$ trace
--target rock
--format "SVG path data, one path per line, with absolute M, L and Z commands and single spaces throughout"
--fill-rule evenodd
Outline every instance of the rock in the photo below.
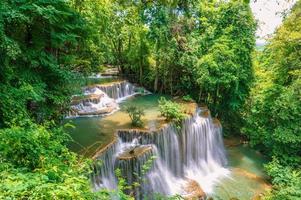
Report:
M 78 112 L 78 115 L 100 115 L 110 113 L 114 111 L 117 107 L 117 104 L 116 107 L 112 106 L 101 108 L 103 109 L 89 111 L 83 110 Z
M 91 103 L 91 102 L 96 104 L 99 103 L 102 97 L 102 95 L 100 94 L 88 94 L 90 95 L 80 96 L 75 96 L 72 98 L 71 105 L 76 105 L 82 103 L 85 105 L 87 105 L 87 103 Z
M 204 200 L 206 199 L 206 195 L 204 191 L 202 189 L 200 185 L 194 180 L 188 180 L 187 184 L 184 189 L 185 193 L 184 198 L 186 200 Z
M 111 68 L 107 68 L 103 73 L 100 74 L 103 76 L 118 76 L 119 72 L 118 68 L 116 67 L 109 67 Z
M 213 118 L 213 124 L 218 127 L 222 127 L 221 122 L 220 123 L 219 119 L 215 118 Z
M 152 147 L 151 146 L 147 146 L 143 145 L 141 146 L 137 146 L 130 149 L 119 155 L 118 158 L 120 160 L 129 160 L 137 158 L 146 154 L 151 154 L 152 150 Z
M 207 109 L 202 110 L 204 109 L 202 109 L 200 113 L 200 117 L 201 116 L 206 118 L 210 116 L 210 111 Z

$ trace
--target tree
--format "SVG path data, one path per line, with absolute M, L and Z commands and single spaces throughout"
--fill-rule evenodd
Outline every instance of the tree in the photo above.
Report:
M 0 126 L 0 176 L 1 180 L 0 189 L 0 199 L 93 199 L 98 198 L 109 199 L 108 195 L 95 193 L 91 191 L 88 177 L 89 173 L 89 163 L 87 159 L 80 160 L 76 154 L 70 152 L 65 145 L 69 138 L 60 127 L 59 123 L 69 105 L 70 97 L 76 86 L 75 78 L 89 70 L 85 64 L 78 60 L 87 59 L 83 53 L 88 49 L 87 43 L 84 39 L 88 31 L 85 19 L 78 13 L 64 0 L 40 0 L 36 1 L 16 0 L 5 0 L 0 2 Z
M 0 75 L 0 101 L 2 102 L 0 120 L 1 124 L 18 123 L 22 122 L 22 118 L 32 118 L 38 122 L 48 119 L 58 119 L 62 113 L 66 110 L 69 102 L 69 96 L 74 92 L 74 80 L 77 74 L 73 71 L 84 71 L 85 66 L 77 63 L 79 57 L 78 50 L 85 48 L 84 38 L 86 33 L 85 24 L 85 20 L 72 10 L 66 2 L 61 0 L 51 1 L 46 0 L 33 2 L 23 1 L 2 1 L 0 5 L 1 12 L 0 15 L 0 64 L 1 68 Z
M 257 53 L 257 63 L 255 66 L 255 75 L 256 81 L 252 88 L 250 96 L 246 104 L 246 109 L 244 113 L 245 125 L 242 131 L 249 138 L 251 145 L 259 149 L 271 158 L 272 161 L 266 167 L 268 174 L 272 177 L 272 181 L 274 185 L 273 190 L 265 199 L 301 199 L 300 179 L 301 153 L 301 131 L 300 127 L 301 115 L 301 61 L 300 57 L 301 47 L 300 43 L 301 39 L 301 24 L 300 20 L 301 8 L 301 2 L 298 1 L 288 16 L 284 19 L 283 23 L 277 30 L 274 36 L 269 42 L 262 52 Z
M 245 116 L 246 122 L 246 127 L 244 131 L 250 138 L 253 145 L 263 145 L 264 149 L 268 154 L 277 156 L 281 161 L 295 165 L 299 165 L 301 162 L 300 156 L 301 142 L 300 128 L 301 112 L 301 103 L 300 99 L 301 89 L 301 62 L 299 54 L 301 49 L 299 41 L 301 37 L 300 31 L 301 29 L 301 23 L 299 23 L 299 13 L 301 13 L 301 4 L 297 3 L 289 16 L 285 20 L 283 24 L 277 31 L 275 35 L 259 57 L 259 63 L 256 69 L 256 75 L 257 81 L 252 90 L 251 96 L 247 105 L 248 111 Z

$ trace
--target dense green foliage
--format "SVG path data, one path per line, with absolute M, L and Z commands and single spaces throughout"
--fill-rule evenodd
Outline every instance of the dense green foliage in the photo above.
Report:
M 286 17 L 282 26 L 276 31 L 275 35 L 270 41 L 263 51 L 256 55 L 257 63 L 255 67 L 256 73 L 256 80 L 249 99 L 246 106 L 247 108 L 244 117 L 247 122 L 243 131 L 249 138 L 252 145 L 259 149 L 267 155 L 274 157 L 274 161 L 267 166 L 267 171 L 271 176 L 275 185 L 275 190 L 270 199 L 301 199 L 300 169 L 301 167 L 301 73 L 301 59 L 300 55 L 301 49 L 301 22 L 300 18 L 301 12 L 301 2 L 299 1 L 294 7 L 290 14 Z
M 88 176 L 89 171 L 87 160 L 79 160 L 77 156 L 69 151 L 65 145 L 68 138 L 55 122 L 59 122 L 68 106 L 70 97 L 74 90 L 74 79 L 79 72 L 84 72 L 90 64 L 86 65 L 78 61 L 85 58 L 84 51 L 89 52 L 89 46 L 86 39 L 88 35 L 87 22 L 64 0 L 40 0 L 36 1 L 16 0 L 5 0 L 0 2 L 0 129 L 0 177 L 1 181 L 0 188 L 0 199 L 93 199 L 98 195 L 91 192 Z
M 62 144 L 66 141 L 66 137 L 60 129 L 51 129 L 50 131 L 48 126 L 31 125 L 26 127 L 14 127 L 0 130 L 0 148 L 1 154 L 0 167 L 1 171 L 0 175 L 1 179 L 0 190 L 0 199 L 71 199 L 81 199 L 79 198 L 92 199 L 96 195 L 91 192 L 87 177 L 89 170 L 85 162 L 80 162 L 77 158 L 75 154 L 69 152 L 67 148 Z
M 129 106 L 125 108 L 126 112 L 128 113 L 130 118 L 131 118 L 131 122 L 132 126 L 137 127 L 143 127 L 143 124 L 142 117 L 144 114 L 144 113 L 143 109 L 135 106 Z
M 149 1 L 145 3 L 138 1 L 131 3 L 124 1 L 116 6 L 116 2 L 109 2 L 105 5 L 113 16 L 114 21 L 105 34 L 108 39 L 107 46 L 111 51 L 110 62 L 119 66 L 120 70 L 132 81 L 141 83 L 152 91 L 166 93 L 173 95 L 189 95 L 200 102 L 206 103 L 214 114 L 219 115 L 225 120 L 236 114 L 239 110 L 248 94 L 252 77 L 252 69 L 251 54 L 254 44 L 255 23 L 249 5 L 243 1 L 214 1 Z
M 72 94 L 72 85 L 75 75 L 72 71 L 79 71 L 83 66 L 75 64 L 80 57 L 79 46 L 85 49 L 85 42 L 84 38 L 86 34 L 84 19 L 74 12 L 66 2 L 61 0 L 53 1 L 37 1 L 33 3 L 29 1 L 6 1 L 1 1 L 0 8 L 0 39 L 1 45 L 0 52 L 0 61 L 1 65 L 0 78 L 0 97 L 1 105 L 0 124 L 4 125 L 17 124 L 22 123 L 24 118 L 34 118 L 35 121 L 40 122 L 46 119 L 58 119 L 68 104 L 69 95 Z
M 193 102 L 194 101 L 192 97 L 190 95 L 186 95 L 182 97 L 183 101 L 189 102 Z
M 69 138 L 64 132 L 60 124 L 69 106 L 71 96 L 79 87 L 78 81 L 83 75 L 101 70 L 103 65 L 116 65 L 122 74 L 133 82 L 139 83 L 152 91 L 183 97 L 185 101 L 195 100 L 207 104 L 212 113 L 221 117 L 225 130 L 240 130 L 249 140 L 252 145 L 270 157 L 272 161 L 266 167 L 268 174 L 272 177 L 273 191 L 265 198 L 270 199 L 301 199 L 301 176 L 301 70 L 301 4 L 299 0 L 264 50 L 255 54 L 254 59 L 256 63 L 253 68 L 251 54 L 254 47 L 256 25 L 247 0 L 220 1 L 216 0 L 205 1 L 201 0 L 142 1 L 114 0 L 34 0 L 1 0 L 0 5 L 0 191 L 0 199 L 110 199 L 109 192 L 93 193 L 89 183 L 89 162 L 65 148 Z M 161 114 L 169 121 L 173 121 L 178 125 L 184 117 L 180 105 L 162 98 L 159 104 Z M 134 126 L 142 126 L 141 117 L 143 113 L 140 109 L 133 107 L 127 109 Z M 123 187 L 127 187 L 121 178 L 120 188 L 115 193 L 124 199 L 131 198 L 123 193 Z M 240 129 L 243 121 L 244 128 Z
M 293 167 L 289 166 L 283 166 L 285 165 L 279 163 L 279 161 L 274 158 L 274 160 L 267 165 L 266 169 L 268 173 L 273 179 L 272 178 L 273 187 L 273 191 L 266 195 L 265 199 L 270 200 L 285 200 L 283 199 L 292 200 L 296 200 L 300 199 L 301 195 L 301 173 L 300 169 L 294 169 Z

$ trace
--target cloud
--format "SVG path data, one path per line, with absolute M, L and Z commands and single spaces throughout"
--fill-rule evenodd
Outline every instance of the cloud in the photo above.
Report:
M 282 23 L 283 16 L 282 15 L 283 12 L 288 10 L 293 6 L 296 1 L 297 0 L 258 0 L 256 1 L 251 1 L 251 8 L 255 17 L 258 22 L 258 28 L 256 33 L 257 39 L 257 43 L 260 44 L 264 42 L 266 38 L 270 35 L 274 33 L 275 29 Z

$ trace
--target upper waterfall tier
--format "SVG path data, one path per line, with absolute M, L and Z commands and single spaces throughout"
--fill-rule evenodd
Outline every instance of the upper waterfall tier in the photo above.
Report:
M 134 95 L 137 94 L 137 88 L 132 84 L 126 81 L 119 81 L 108 84 L 93 85 L 88 87 L 84 89 L 84 94 L 81 96 L 73 96 L 71 105 L 72 104 L 69 115 L 70 117 L 83 116 L 102 115 L 109 114 L 119 109 L 118 102 Z
M 177 130 L 173 124 L 168 124 L 156 131 L 122 130 L 118 131 L 118 141 L 113 145 L 111 149 L 103 153 L 98 159 L 102 160 L 104 164 L 98 167 L 93 176 L 93 180 L 97 179 L 98 183 L 94 181 L 95 188 L 101 187 L 110 188 L 118 181 L 114 174 L 114 169 L 121 167 L 121 171 L 127 171 L 128 174 L 140 173 L 134 169 L 123 169 L 124 165 L 118 165 L 116 160 L 126 154 L 123 146 L 134 145 L 132 146 L 147 145 L 152 145 L 152 155 L 156 157 L 152 162 L 151 167 L 143 177 L 145 182 L 141 183 L 141 187 L 138 193 L 143 195 L 136 196 L 136 199 L 142 199 L 147 196 L 149 197 L 154 193 L 160 193 L 164 195 L 182 194 L 187 196 L 187 186 L 189 182 L 194 181 L 199 185 L 201 189 L 208 193 L 212 192 L 213 184 L 222 176 L 227 175 L 228 171 L 223 167 L 227 164 L 221 133 L 221 126 L 214 124 L 209 112 L 208 116 L 202 115 L 203 111 L 198 109 L 194 114 L 183 121 L 181 130 Z M 138 160 L 143 158 L 137 156 L 138 163 L 142 164 L 147 161 Z M 103 166 L 106 169 L 104 173 Z
M 132 84 L 126 81 L 118 81 L 120 82 L 115 82 L 107 84 L 93 85 L 91 86 L 86 88 L 85 93 L 85 94 L 89 94 L 94 93 L 98 89 L 102 91 L 107 94 L 110 98 L 117 100 L 121 100 L 125 98 L 129 97 L 137 93 L 138 92 L 136 87 Z

